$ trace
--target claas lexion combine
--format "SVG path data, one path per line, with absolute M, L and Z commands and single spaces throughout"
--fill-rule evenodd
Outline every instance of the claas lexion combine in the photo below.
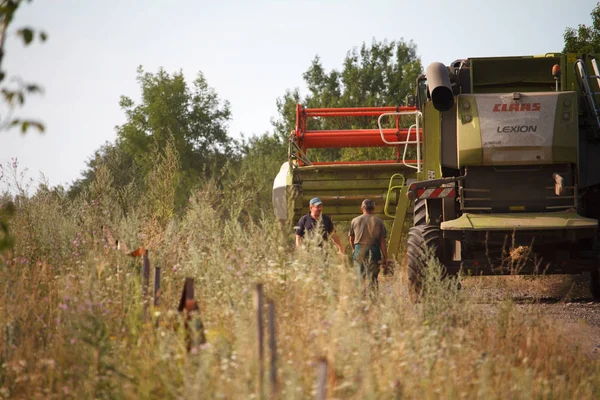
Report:
M 473 275 L 511 274 L 590 273 L 591 291 L 595 299 L 600 297 L 598 222 L 600 215 L 600 114 L 599 106 L 600 74 L 594 55 L 550 53 L 540 56 L 473 58 L 456 60 L 447 66 L 438 62 L 429 65 L 417 81 L 415 94 L 406 106 L 307 109 L 297 104 L 295 130 L 291 133 L 289 157 L 275 178 L 273 194 L 275 213 L 280 220 L 295 220 L 308 211 L 308 200 L 317 195 L 323 200 L 326 212 L 336 221 L 346 221 L 358 215 L 360 202 L 365 198 L 376 200 L 376 214 L 392 222 L 388 238 L 389 255 L 399 259 L 405 218 L 411 211 L 413 217 L 406 244 L 408 275 L 413 289 L 419 290 L 427 256 L 437 256 L 448 274 L 463 273 Z M 393 159 L 354 162 L 310 161 L 309 154 L 315 148 L 392 147 Z M 326 121 L 337 118 L 343 121 L 359 118 L 372 120 L 371 127 L 356 129 L 310 129 L 311 126 L 328 127 Z

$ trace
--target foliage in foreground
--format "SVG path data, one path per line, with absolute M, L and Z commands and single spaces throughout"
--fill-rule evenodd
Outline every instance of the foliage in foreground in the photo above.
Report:
M 568 333 L 545 320 L 533 309 L 515 306 L 509 299 L 496 305 L 475 304 L 453 281 L 441 281 L 439 266 L 432 262 L 427 278 L 427 296 L 417 305 L 407 300 L 405 281 L 401 273 L 381 281 L 380 293 L 375 301 L 361 295 L 355 284 L 352 267 L 331 252 L 325 261 L 322 252 L 313 248 L 292 252 L 290 231 L 267 218 L 256 222 L 229 211 L 222 204 L 224 196 L 233 196 L 208 184 L 193 194 L 182 217 L 159 223 L 134 208 L 125 216 L 110 212 L 111 199 L 70 201 L 51 191 L 39 192 L 32 198 L 19 198 L 12 225 L 16 244 L 12 252 L 4 254 L 0 268 L 0 397 L 26 398 L 257 398 L 256 319 L 252 300 L 254 283 L 264 283 L 264 293 L 276 306 L 277 370 L 281 399 L 315 397 L 318 358 L 327 357 L 330 368 L 327 384 L 329 398 L 581 398 L 600 397 L 600 363 L 588 360 L 566 337 Z M 152 265 L 162 267 L 160 304 L 144 312 L 139 261 L 111 248 L 100 228 L 110 226 L 115 237 L 123 238 L 130 248 L 142 244 L 149 246 Z M 185 277 L 193 277 L 208 342 L 187 350 L 182 321 L 175 311 Z M 265 375 L 265 392 L 272 390 Z

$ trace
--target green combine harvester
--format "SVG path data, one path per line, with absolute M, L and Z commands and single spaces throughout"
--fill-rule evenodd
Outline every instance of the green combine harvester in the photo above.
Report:
M 449 274 L 463 272 L 470 275 L 533 274 L 567 274 L 590 273 L 590 289 L 595 299 L 600 298 L 598 222 L 600 215 L 600 111 L 598 103 L 600 72 L 594 55 L 549 53 L 540 56 L 473 58 L 456 60 L 448 66 L 437 62 L 430 64 L 417 81 L 414 106 L 312 109 L 297 105 L 296 129 L 291 133 L 289 158 L 275 179 L 273 195 L 275 214 L 280 220 L 297 219 L 308 210 L 308 199 L 318 196 L 324 201 L 327 214 L 337 221 L 348 220 L 358 215 L 360 202 L 367 197 L 376 200 L 376 213 L 393 222 L 389 237 L 389 256 L 397 259 L 406 215 L 412 209 L 413 219 L 407 238 L 408 275 L 413 289 L 418 293 L 421 287 L 422 272 L 429 256 L 436 255 Z M 311 148 L 394 147 L 395 159 L 354 162 L 312 162 L 307 155 Z M 327 118 L 373 118 L 372 127 L 364 129 L 310 129 L 312 118 L 322 125 Z

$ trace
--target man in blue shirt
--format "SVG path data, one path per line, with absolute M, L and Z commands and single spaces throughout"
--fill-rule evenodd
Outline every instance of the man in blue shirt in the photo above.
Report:
M 321 237 L 318 242 L 320 247 L 330 237 L 338 248 L 338 254 L 344 254 L 344 249 L 337 234 L 336 234 L 333 223 L 330 217 L 322 213 L 323 207 L 321 200 L 316 197 L 309 201 L 309 213 L 301 217 L 296 228 L 296 246 L 300 247 L 304 238 L 306 233 L 322 233 Z

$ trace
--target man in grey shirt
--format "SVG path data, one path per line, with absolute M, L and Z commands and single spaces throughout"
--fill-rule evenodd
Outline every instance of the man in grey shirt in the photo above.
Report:
M 353 255 L 355 272 L 363 280 L 368 279 L 371 288 L 377 289 L 380 264 L 385 265 L 387 258 L 386 235 L 387 234 L 385 226 L 382 220 L 374 214 L 375 204 L 373 200 L 369 199 L 365 199 L 361 205 L 362 214 L 351 221 L 349 233 L 350 243 L 354 250 Z

